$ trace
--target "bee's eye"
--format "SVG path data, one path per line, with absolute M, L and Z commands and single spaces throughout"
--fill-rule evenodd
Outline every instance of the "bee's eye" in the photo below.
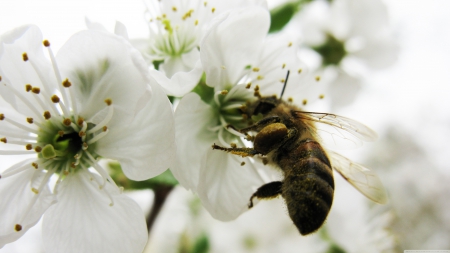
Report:
M 254 114 L 257 115 L 260 113 L 264 115 L 268 113 L 273 109 L 274 109 L 276 105 L 273 103 L 261 101 L 255 109 Z

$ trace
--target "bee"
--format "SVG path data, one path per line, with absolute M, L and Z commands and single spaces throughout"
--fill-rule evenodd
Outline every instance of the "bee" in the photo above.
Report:
M 259 96 L 255 101 L 248 104 L 240 110 L 250 119 L 256 116 L 263 117 L 259 121 L 243 129 L 231 128 L 247 136 L 253 143 L 253 148 L 246 147 L 242 148 L 236 147 L 226 148 L 214 144 L 213 149 L 220 150 L 244 157 L 261 156 L 264 163 L 274 164 L 282 170 L 283 180 L 271 182 L 263 185 L 256 190 L 250 198 L 248 207 L 253 208 L 253 198 L 264 199 L 272 199 L 280 195 L 284 198 L 289 215 L 294 224 L 302 235 L 307 235 L 316 231 L 324 224 L 332 205 L 334 192 L 333 168 L 360 192 L 373 201 L 382 204 L 387 203 L 387 195 L 383 186 L 377 175 L 368 169 L 334 152 L 325 150 L 321 144 L 323 140 L 318 132 L 323 131 L 331 137 L 332 143 L 344 142 L 358 145 L 363 141 L 372 141 L 377 138 L 377 134 L 365 125 L 351 119 L 333 114 L 327 113 L 306 112 L 294 105 L 281 99 L 284 89 L 279 100 L 276 96 L 264 97 Z M 250 132 L 256 132 L 254 136 L 249 136 Z

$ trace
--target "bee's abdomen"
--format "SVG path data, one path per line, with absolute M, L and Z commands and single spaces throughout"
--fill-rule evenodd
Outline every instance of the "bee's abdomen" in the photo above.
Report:
M 302 235 L 306 235 L 315 231 L 323 224 L 330 210 L 332 204 L 334 189 L 334 184 L 332 171 L 330 163 L 324 151 L 317 142 L 310 140 L 303 141 L 284 157 L 280 157 L 280 165 L 285 173 L 285 178 L 283 183 L 282 194 L 286 201 L 289 214 L 294 223 Z

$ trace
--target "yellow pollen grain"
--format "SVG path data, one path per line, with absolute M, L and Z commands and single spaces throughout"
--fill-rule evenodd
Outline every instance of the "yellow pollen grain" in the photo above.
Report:
M 25 87 L 26 92 L 28 92 L 32 90 L 32 86 L 30 84 L 26 84 Z
M 320 81 L 321 77 L 320 76 L 316 76 L 315 79 L 316 81 Z
M 32 144 L 28 144 L 25 146 L 26 150 L 32 150 L 33 149 Z
M 84 131 L 80 131 L 79 133 L 79 137 L 83 137 L 87 135 L 86 134 Z
M 216 9 L 214 7 L 211 9 L 212 13 L 214 13 Z
M 23 53 L 22 56 L 23 61 L 28 61 L 29 58 L 28 57 L 27 53 Z
M 264 79 L 264 76 L 258 75 L 257 78 L 257 80 L 261 80 Z
M 306 105 L 308 101 L 306 100 L 308 99 L 304 99 L 302 102 L 303 105 Z
M 40 146 L 36 146 L 34 149 L 36 153 L 37 152 L 38 153 L 42 151 L 42 148 Z
M 250 89 L 251 88 L 251 84 L 253 83 L 249 82 L 246 86 L 246 89 Z
M 36 194 L 39 194 L 39 190 L 35 188 L 31 188 L 31 191 Z
M 319 99 L 323 99 L 325 96 L 322 94 L 320 94 L 319 97 Z
M 60 102 L 60 98 L 56 95 L 54 95 L 51 97 L 51 101 L 54 103 L 59 103 Z
M 108 128 L 107 126 L 103 126 L 102 131 L 105 132 L 109 129 Z
M 0 120 L 4 120 L 5 118 L 4 114 L 1 113 L 0 116 Z
M 238 146 L 234 143 L 230 143 L 231 148 L 236 148 Z
M 51 118 L 51 113 L 49 111 L 45 111 L 43 114 L 44 118 L 47 120 Z
M 40 88 L 38 87 L 33 87 L 31 90 L 33 93 L 38 94 L 40 93 Z
M 29 124 L 33 124 L 34 121 L 33 118 L 30 117 L 26 119 Z
M 260 70 L 261 69 L 256 67 L 251 70 L 254 72 L 259 72 Z
M 300 69 L 302 68 L 298 69 L 298 74 L 301 74 L 302 73 L 302 69 Z
M 84 122 L 84 118 L 83 117 L 79 117 L 77 121 L 77 124 L 80 126 L 82 126 Z
M 109 106 L 112 104 L 112 100 L 109 98 L 108 98 L 103 101 Z
M 173 5 L 172 9 L 175 13 L 177 10 L 178 9 L 174 6 Z
M 22 226 L 20 224 L 16 224 L 14 227 L 14 229 L 16 232 L 20 232 L 22 230 Z
M 283 63 L 282 68 L 283 69 L 287 66 L 285 65 L 287 64 Z
M 71 119 L 67 118 L 63 120 L 63 124 L 66 126 L 70 126 L 72 122 Z
M 241 164 L 239 165 L 244 166 L 245 164 L 245 162 L 241 162 Z
M 50 42 L 48 40 L 44 40 L 43 43 L 43 44 L 45 47 L 49 47 L 50 46 Z
M 38 164 L 33 162 L 33 163 L 30 165 L 36 169 L 38 169 Z
M 228 94 L 228 90 L 222 90 L 221 93 L 221 95 L 227 95 Z
M 72 87 L 71 86 L 71 82 L 66 78 L 62 83 L 62 85 L 66 88 Z
M 4 137 L 0 139 L 1 142 L 6 143 L 7 143 L 7 139 Z

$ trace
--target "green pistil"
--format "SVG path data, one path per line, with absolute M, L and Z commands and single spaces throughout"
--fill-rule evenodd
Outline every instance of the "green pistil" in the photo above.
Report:
M 166 19 L 164 19 L 161 21 L 164 26 L 164 27 L 169 33 L 170 34 L 174 33 L 173 32 L 173 29 L 171 25 L 170 20 Z
M 312 48 L 322 56 L 322 64 L 323 66 L 334 65 L 338 65 L 347 54 L 347 53 L 345 49 L 344 43 L 338 40 L 334 37 L 331 35 L 327 35 L 327 39 L 325 43 L 319 46 L 315 47 Z

